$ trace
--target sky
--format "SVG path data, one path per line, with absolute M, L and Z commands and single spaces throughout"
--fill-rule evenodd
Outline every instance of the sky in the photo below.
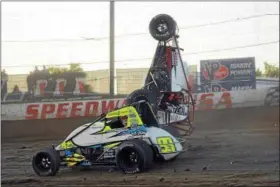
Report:
M 247 57 L 255 57 L 257 67 L 262 69 L 265 61 L 279 65 L 279 43 L 247 48 L 219 51 L 220 49 L 224 49 L 270 42 L 279 40 L 279 2 L 115 2 L 115 60 L 116 68 L 149 68 L 157 43 L 149 34 L 148 26 L 151 19 L 156 15 L 162 13 L 171 15 L 177 22 L 180 31 L 179 46 L 184 49 L 183 58 L 189 65 L 199 65 L 200 60 L 213 59 Z M 2 13 L 1 17 L 2 31 L 2 38 L 1 42 L 2 48 L 1 64 L 8 74 L 25 74 L 33 70 L 36 64 L 40 69 L 44 65 L 57 65 L 64 66 L 70 63 L 81 63 L 84 70 L 109 69 L 109 2 L 2 2 Z M 191 28 L 189 27 L 257 15 L 278 14 L 271 15 L 207 26 Z M 218 50 L 214 52 L 204 52 Z

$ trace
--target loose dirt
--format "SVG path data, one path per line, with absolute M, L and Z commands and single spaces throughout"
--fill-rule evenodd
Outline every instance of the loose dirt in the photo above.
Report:
M 153 169 L 145 173 L 130 175 L 125 175 L 111 167 L 95 167 L 87 170 L 62 168 L 56 177 L 39 177 L 35 175 L 32 169 L 31 164 L 32 155 L 41 149 L 59 143 L 70 132 L 78 125 L 92 119 L 29 121 L 2 122 L 1 173 L 2 186 L 45 186 L 54 187 L 63 186 L 67 187 L 100 186 L 112 186 L 116 187 L 121 186 L 149 186 L 162 187 L 166 186 L 170 187 L 191 186 L 279 186 L 279 107 L 272 107 L 266 108 L 261 107 L 257 108 L 237 109 L 227 109 L 218 111 L 200 112 L 196 114 L 196 129 L 192 135 L 186 139 L 185 150 L 175 161 L 155 165 Z

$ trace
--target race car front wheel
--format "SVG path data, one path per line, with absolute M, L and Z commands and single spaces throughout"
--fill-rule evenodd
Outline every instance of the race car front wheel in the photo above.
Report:
M 130 140 L 122 143 L 119 148 L 116 155 L 116 163 L 118 168 L 123 172 L 128 174 L 139 173 L 137 172 L 142 172 L 150 168 L 153 164 L 153 159 L 154 155 L 152 149 L 145 141 L 136 139 L 134 140 Z
M 42 176 L 54 176 L 59 171 L 60 165 L 60 157 L 56 150 L 52 148 L 48 148 L 38 152 L 34 157 L 33 155 L 32 164 L 33 169 L 37 175 Z
M 159 41 L 166 41 L 175 36 L 176 29 L 177 25 L 174 19 L 170 16 L 166 14 L 160 14 L 156 16 L 150 21 L 149 28 L 150 34 L 151 34 L 153 38 Z

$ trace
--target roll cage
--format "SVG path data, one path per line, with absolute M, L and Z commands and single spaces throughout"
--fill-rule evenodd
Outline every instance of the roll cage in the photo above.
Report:
M 174 127 L 186 133 L 184 135 L 191 135 L 194 129 L 195 110 L 195 106 L 196 102 L 192 94 L 192 88 L 187 76 L 187 70 L 184 66 L 181 54 L 182 48 L 179 47 L 178 41 L 179 35 L 173 35 L 169 40 L 165 41 L 159 41 L 154 56 L 151 66 L 147 74 L 144 85 L 142 89 L 157 93 L 158 97 L 157 102 L 159 109 L 164 103 L 164 99 L 167 97 L 172 99 L 166 102 L 173 103 L 178 103 L 178 101 L 187 106 L 188 110 L 188 115 L 186 120 L 182 121 L 178 121 L 173 124 L 173 123 L 168 122 L 169 125 Z M 185 81 L 185 86 L 180 85 L 181 89 L 176 91 L 172 90 L 172 68 L 176 72 L 180 67 L 183 71 L 183 78 Z M 176 97 L 182 95 L 182 99 L 176 99 Z M 176 124 L 183 123 L 184 128 Z M 173 57 L 177 55 L 177 58 Z

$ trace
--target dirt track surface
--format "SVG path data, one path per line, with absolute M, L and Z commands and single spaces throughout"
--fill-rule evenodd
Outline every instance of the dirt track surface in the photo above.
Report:
M 146 173 L 133 175 L 124 175 L 110 167 L 97 168 L 93 168 L 89 170 L 69 169 L 62 169 L 56 177 L 50 177 L 44 178 L 36 176 L 31 167 L 31 158 L 34 153 L 44 147 L 59 143 L 64 137 L 60 139 L 45 140 L 41 140 L 24 137 L 20 139 L 2 139 L 2 155 L 1 159 L 2 163 L 2 186 L 77 186 L 187 186 L 279 186 L 279 107 L 274 107 L 268 109 L 260 108 L 256 108 L 233 110 L 221 111 L 213 113 L 198 113 L 197 120 L 197 128 L 193 134 L 187 140 L 185 146 L 186 152 L 182 153 L 175 161 L 162 164 L 158 164 L 150 171 Z M 2 123 L 2 133 L 4 127 Z

